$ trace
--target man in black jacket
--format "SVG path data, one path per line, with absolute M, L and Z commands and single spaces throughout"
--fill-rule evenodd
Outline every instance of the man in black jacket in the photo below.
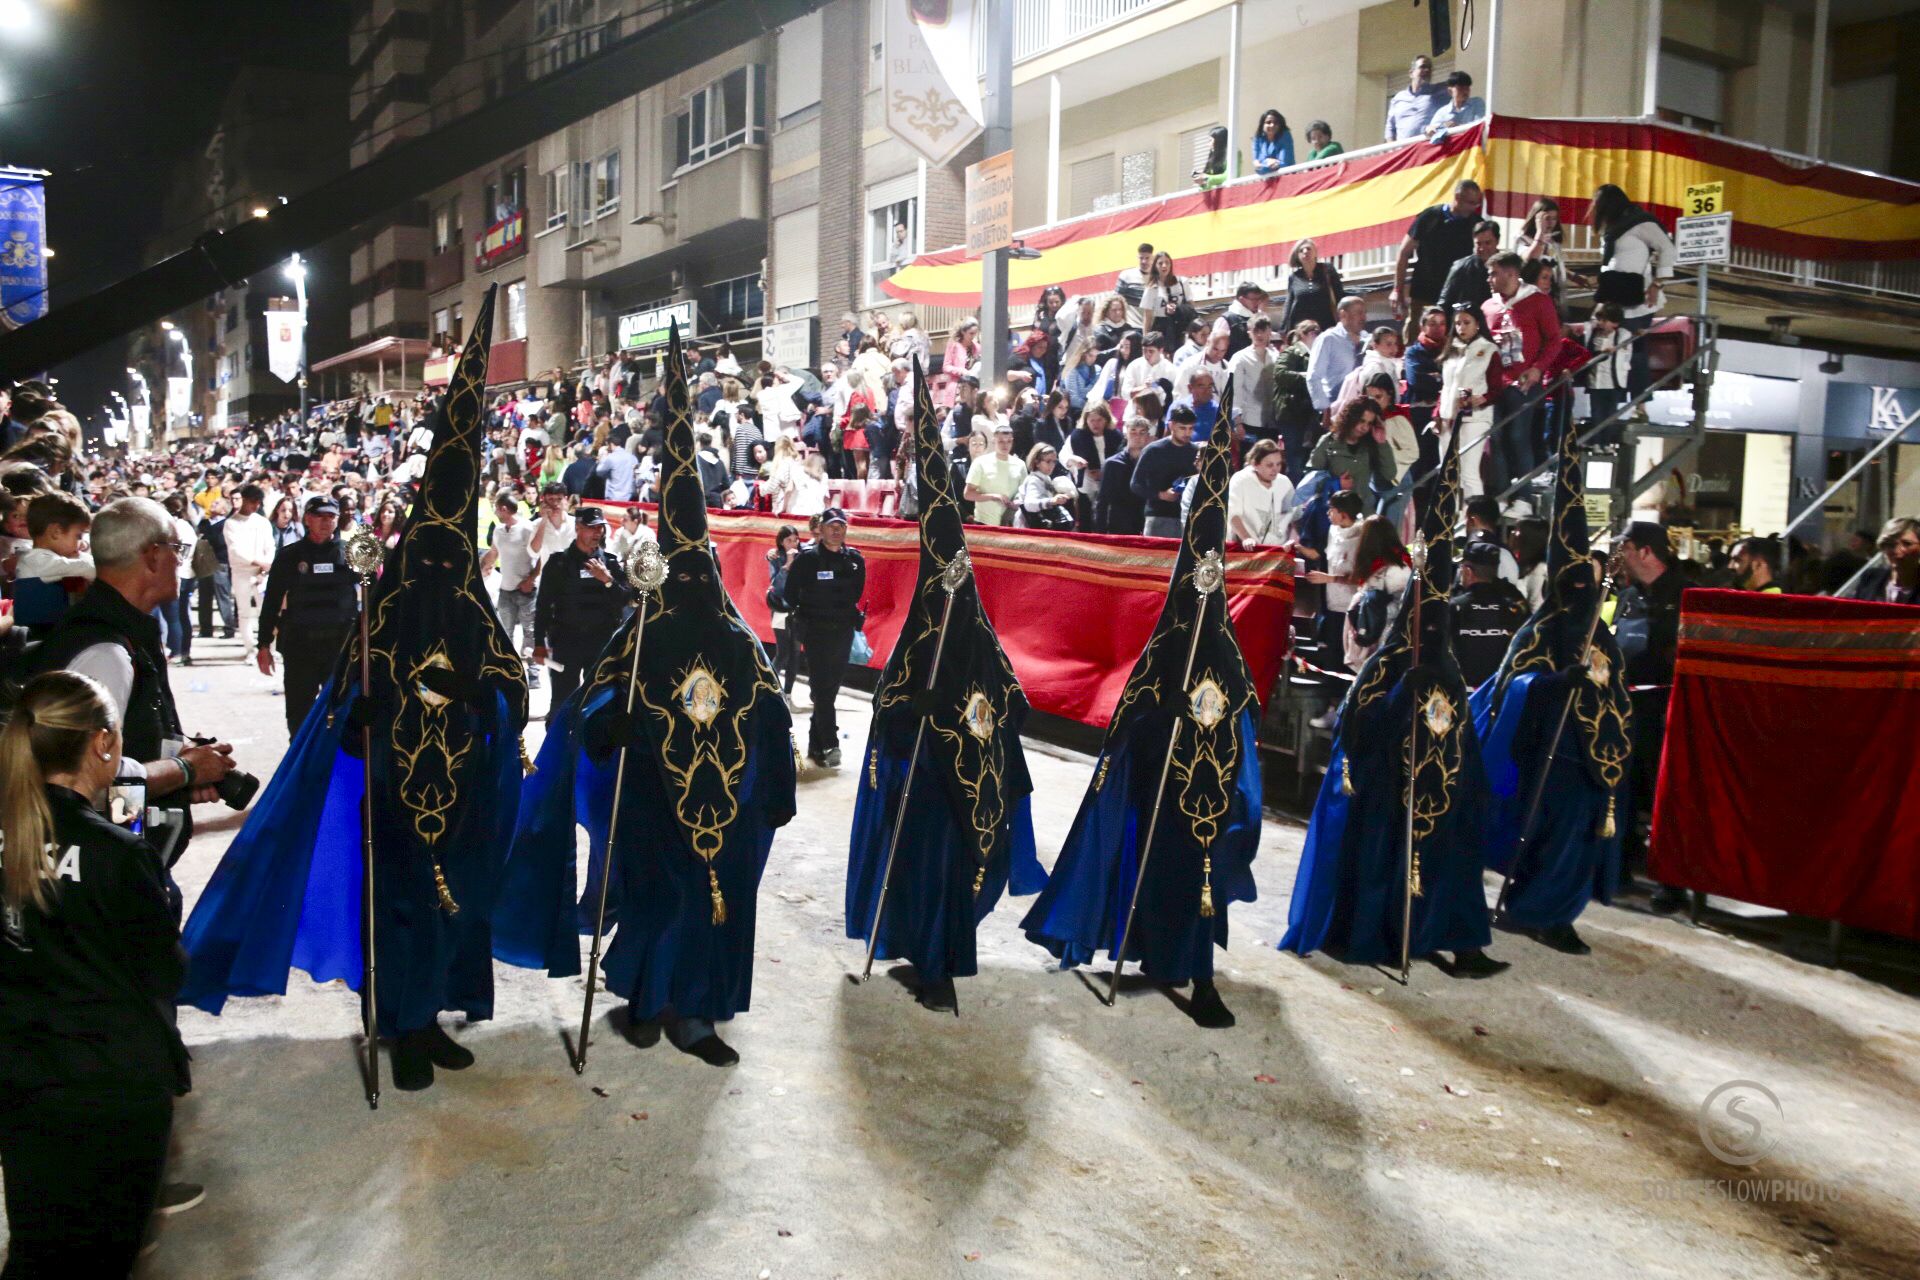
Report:
M 181 726 L 168 679 L 168 667 L 154 610 L 177 593 L 179 560 L 191 550 L 176 540 L 174 524 L 163 508 L 149 498 L 126 498 L 108 504 L 96 513 L 90 532 L 91 551 L 96 567 L 96 582 L 67 612 L 32 657 L 34 671 L 68 669 L 93 677 L 106 687 L 120 715 L 124 759 L 144 765 L 147 798 L 181 814 L 182 833 L 171 858 L 177 860 L 191 831 L 187 805 L 218 799 L 214 786 L 234 768 L 229 744 L 190 744 Z
M 866 620 L 860 606 L 865 584 L 865 566 L 861 553 L 846 544 L 847 517 L 840 508 L 829 508 L 821 514 L 818 541 L 805 545 L 787 571 L 786 599 L 800 643 L 804 644 L 812 706 L 807 755 L 818 765 L 835 768 L 841 762 L 835 704 L 848 662 L 853 635 Z
M 285 707 L 289 737 L 296 733 L 337 660 L 343 643 L 356 622 L 358 607 L 355 576 L 347 567 L 343 545 L 335 536 L 339 513 L 338 504 L 326 496 L 309 499 L 303 517 L 307 537 L 279 549 L 267 577 L 258 623 L 259 645 L 255 660 L 262 674 L 273 675 L 275 639 L 285 666 Z
M 1096 505 L 1094 529 L 1100 533 L 1138 535 L 1142 532 L 1145 512 L 1145 505 L 1132 491 L 1131 482 L 1138 459 L 1152 438 L 1151 424 L 1143 417 L 1128 418 L 1125 427 L 1125 449 L 1106 460 L 1101 469 L 1099 494 Z
M 1680 600 L 1686 585 L 1678 569 L 1667 528 L 1649 522 L 1630 523 L 1620 554 L 1630 584 L 1621 595 L 1614 626 L 1632 702 L 1632 791 L 1635 813 L 1624 833 L 1623 847 L 1630 860 L 1644 869 L 1667 711 L 1677 658 Z M 1650 900 L 1654 911 L 1676 911 L 1686 904 L 1686 893 L 1677 887 L 1656 885 Z
M 1457 580 L 1458 589 L 1449 600 L 1455 657 L 1468 689 L 1477 687 L 1498 669 L 1516 632 L 1529 615 L 1524 599 L 1517 589 L 1499 577 L 1500 548 L 1489 542 L 1471 542 L 1464 550 Z
M 1149 444 L 1140 454 L 1130 481 L 1131 492 L 1145 507 L 1144 533 L 1151 537 L 1180 538 L 1181 532 L 1179 492 L 1173 487 L 1180 481 L 1194 475 L 1199 448 L 1193 443 L 1195 412 L 1190 406 L 1180 405 L 1168 413 L 1166 436 Z
M 1483 307 L 1492 295 L 1487 264 L 1499 250 L 1500 230 L 1498 224 L 1490 220 L 1483 220 L 1474 229 L 1473 252 L 1458 259 L 1450 267 L 1436 304 L 1451 314 L 1455 306 L 1467 304 Z
M 553 658 L 550 710 L 558 707 L 579 685 L 586 668 L 600 653 L 620 623 L 631 598 L 623 568 L 601 549 L 607 528 L 601 508 L 588 506 L 575 513 L 574 543 L 549 559 L 541 573 L 535 607 L 533 660 L 538 663 Z

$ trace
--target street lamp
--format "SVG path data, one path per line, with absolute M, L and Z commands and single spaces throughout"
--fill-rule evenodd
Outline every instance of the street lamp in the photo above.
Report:
M 300 328 L 300 347 L 298 377 L 299 399 L 299 424 L 304 429 L 308 412 L 308 300 L 306 290 L 307 269 L 299 253 L 294 253 L 285 269 L 285 273 L 295 286 Z

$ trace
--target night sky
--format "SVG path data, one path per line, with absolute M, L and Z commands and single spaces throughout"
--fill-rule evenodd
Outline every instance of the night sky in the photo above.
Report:
M 58 251 L 49 268 L 53 308 L 138 270 L 143 247 L 160 230 L 160 206 L 177 162 L 202 147 L 224 94 L 241 64 L 345 66 L 349 5 L 342 0 L 0 0 L 0 163 L 47 169 L 48 243 Z M 54 371 L 61 378 L 58 395 L 83 418 L 93 418 L 111 390 L 126 392 L 122 336 L 108 335 L 101 348 Z

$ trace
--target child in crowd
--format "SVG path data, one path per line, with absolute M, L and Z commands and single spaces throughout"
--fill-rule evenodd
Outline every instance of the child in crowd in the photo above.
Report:
M 1594 359 L 1587 369 L 1591 413 L 1590 422 L 1596 423 L 1616 411 L 1626 402 L 1631 350 L 1626 341 L 1628 336 L 1622 328 L 1624 313 L 1619 304 L 1605 303 L 1595 308 L 1589 330 L 1586 344 Z M 1618 444 L 1622 424 L 1616 423 L 1602 436 L 1595 439 L 1594 444 L 1603 447 Z
M 26 504 L 26 522 L 31 545 L 19 554 L 16 569 L 15 609 L 17 623 L 31 627 L 50 627 L 65 614 L 70 596 L 79 594 L 96 575 L 92 560 L 83 547 L 92 520 L 86 504 L 63 492 L 50 492 L 37 495 Z

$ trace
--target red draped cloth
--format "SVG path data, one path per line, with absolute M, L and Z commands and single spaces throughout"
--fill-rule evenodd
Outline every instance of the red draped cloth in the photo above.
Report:
M 966 531 L 981 597 L 1032 707 L 1041 711 L 1103 728 L 1158 617 L 1179 546 L 1175 540 L 971 526 Z M 1277 549 L 1228 551 L 1226 591 L 1241 647 L 1263 701 L 1275 682 L 1288 649 L 1293 596 L 1290 555 Z M 918 528 L 914 522 L 854 516 L 847 539 L 866 559 L 867 581 L 864 602 L 874 670 L 883 667 L 903 624 L 918 570 Z M 772 642 L 766 555 L 783 523 L 805 530 L 805 521 L 753 513 L 709 510 L 709 529 L 720 558 L 725 584 L 740 613 L 763 640 Z
M 1731 591 L 1690 590 L 1683 595 L 1678 658 L 1656 798 L 1649 871 L 1662 882 L 1864 928 L 1920 939 L 1920 664 L 1920 607 Z

